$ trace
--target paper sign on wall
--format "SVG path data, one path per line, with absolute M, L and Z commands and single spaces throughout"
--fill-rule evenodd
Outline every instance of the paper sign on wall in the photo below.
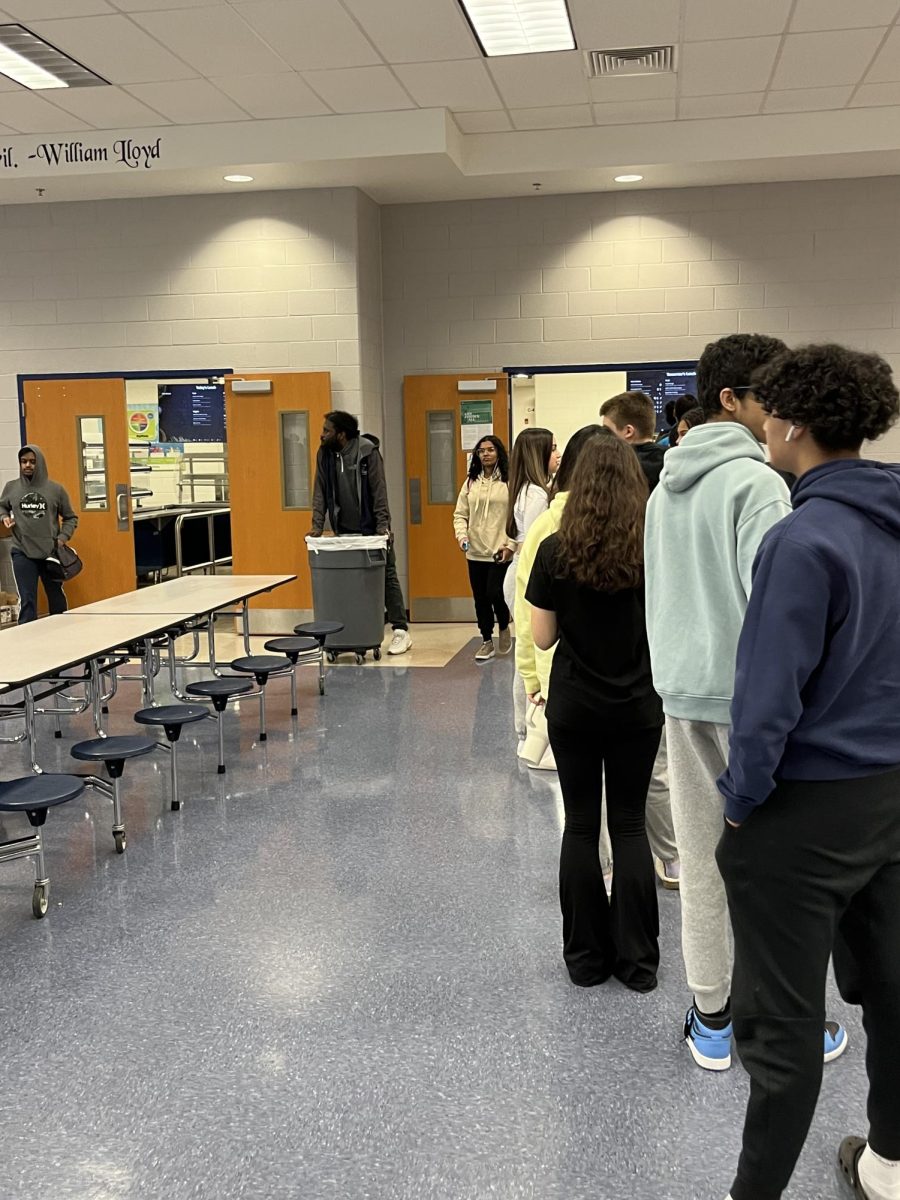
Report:
M 472 451 L 482 438 L 493 433 L 493 401 L 489 400 L 465 400 L 460 403 L 461 446 L 464 451 Z
M 130 441 L 137 441 L 158 442 L 158 411 L 158 406 L 152 406 L 136 404 L 127 404 L 128 435 Z

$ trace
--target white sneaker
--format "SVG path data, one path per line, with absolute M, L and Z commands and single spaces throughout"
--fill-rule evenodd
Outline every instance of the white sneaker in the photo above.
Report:
M 387 653 L 391 655 L 398 655 L 406 652 L 412 647 L 412 642 L 408 631 L 404 629 L 395 629 Z
M 654 856 L 654 862 L 656 874 L 663 888 L 669 890 L 680 890 L 680 863 L 678 859 L 665 863 L 660 859 Z

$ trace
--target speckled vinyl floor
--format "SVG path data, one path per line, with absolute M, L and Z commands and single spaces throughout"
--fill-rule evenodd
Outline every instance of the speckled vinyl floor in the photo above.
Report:
M 169 812 L 166 760 L 159 756 L 129 764 L 123 789 L 129 848 L 123 858 L 113 853 L 109 805 L 95 793 L 50 814 L 47 842 L 53 891 L 47 920 L 30 917 L 31 867 L 21 862 L 0 868 L 0 933 L 3 943 L 0 1199 L 5 1200 L 649 1200 L 724 1200 L 735 1165 L 747 1080 L 739 1066 L 718 1077 L 696 1069 L 679 1039 L 686 999 L 679 949 L 677 894 L 659 893 L 664 942 L 660 989 L 641 998 L 614 982 L 590 991 L 571 986 L 561 962 L 556 880 L 561 807 L 554 775 L 529 773 L 512 756 L 509 659 L 476 668 L 473 643 L 444 669 L 335 669 L 321 701 L 311 672 L 300 672 L 301 716 L 291 724 L 285 680 L 269 688 L 269 743 L 257 745 L 255 705 L 228 716 L 230 774 L 216 777 L 214 726 L 189 729 L 181 760 L 186 806 L 180 815 Z M 831 1163 L 844 1133 L 865 1133 L 863 1043 L 858 1017 L 834 996 L 830 1009 L 849 1025 L 852 1047 L 827 1071 L 817 1118 L 790 1192 L 791 1200 L 836 1200 L 842 1194 Z M 39 757 L 69 770 L 66 747 L 88 731 L 83 720 L 68 721 L 62 743 L 42 721 Z M 114 702 L 111 730 L 128 733 L 139 698 L 133 683 Z M 3 776 L 17 775 L 25 762 L 18 748 L 2 748 Z

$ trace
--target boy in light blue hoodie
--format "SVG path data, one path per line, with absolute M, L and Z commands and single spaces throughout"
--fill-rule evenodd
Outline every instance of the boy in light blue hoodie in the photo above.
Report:
M 715 782 L 726 768 L 736 649 L 750 593 L 752 564 L 764 534 L 791 511 L 788 488 L 766 461 L 763 449 L 765 415 L 750 387 L 752 374 L 785 349 L 784 342 L 761 335 L 735 334 L 708 345 L 698 363 L 697 390 L 707 423 L 693 428 L 667 455 L 659 483 L 648 503 L 645 542 L 647 624 L 654 684 L 663 704 L 668 747 L 672 816 L 681 859 L 682 943 L 687 979 L 694 996 L 685 1021 L 685 1040 L 697 1064 L 711 1071 L 730 1067 L 732 1034 L 730 1001 L 734 946 L 725 891 L 714 856 L 723 826 L 723 802 Z M 825 1032 L 825 1060 L 838 1056 L 846 1046 L 846 1031 L 830 1022 Z M 681 636 L 681 629 L 699 631 L 696 636 Z

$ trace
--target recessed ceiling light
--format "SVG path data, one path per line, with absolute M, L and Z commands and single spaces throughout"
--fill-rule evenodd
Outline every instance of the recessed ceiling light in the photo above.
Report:
M 225 181 L 233 183 L 242 183 L 251 182 L 255 179 L 253 176 L 241 174 L 231 174 L 223 177 Z
M 639 182 L 643 180 L 643 176 L 639 174 L 624 174 L 622 175 L 616 176 L 614 181 L 618 183 L 628 183 Z
M 83 66 L 19 23 L 0 24 L 0 73 L 31 90 L 43 90 L 90 86 L 108 85 L 108 81 Z
M 566 0 L 460 0 L 461 6 L 485 56 L 502 56 L 576 49 L 576 45 Z

